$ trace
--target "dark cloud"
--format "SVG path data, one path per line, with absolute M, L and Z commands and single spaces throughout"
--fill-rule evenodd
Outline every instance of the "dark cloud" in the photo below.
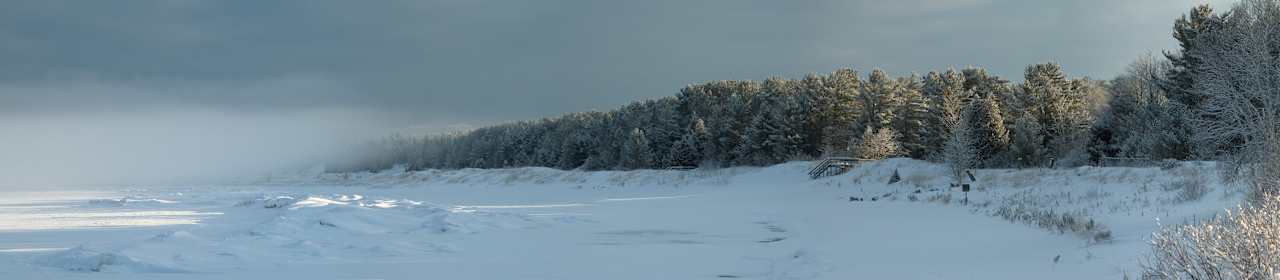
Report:
M 447 118 L 487 121 L 549 115 L 592 108 L 607 109 L 633 99 L 669 95 L 685 84 L 714 79 L 757 79 L 772 75 L 793 76 L 845 67 L 864 69 L 879 67 L 898 73 L 978 64 L 1015 80 L 1024 65 L 1048 60 L 1061 61 L 1072 74 L 1108 77 L 1122 69 L 1133 57 L 1172 46 L 1168 35 L 1171 20 L 1194 4 L 1191 0 L 1077 1 L 957 0 L 865 1 L 505 1 L 484 0 L 384 1 L 13 1 L 0 12 L 0 82 L 24 86 L 78 82 L 134 85 L 155 83 L 173 89 L 116 101 L 143 104 L 156 100 L 229 107 L 275 107 L 349 106 L 399 112 L 416 119 Z M 344 87 L 339 90 L 216 92 L 184 91 L 176 83 L 257 84 L 302 77 Z M 5 101 L 39 102 L 40 94 L 10 88 L 1 93 Z M 60 100 L 44 106 L 69 104 Z M 90 92 L 65 94 L 100 95 Z

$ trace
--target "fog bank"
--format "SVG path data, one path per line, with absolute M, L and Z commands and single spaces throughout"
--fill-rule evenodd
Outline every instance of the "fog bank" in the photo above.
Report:
M 326 160 L 359 144 L 411 126 L 409 120 L 389 121 L 395 118 L 367 107 L 334 105 L 314 106 L 235 106 L 204 100 L 207 95 L 242 96 L 242 103 L 277 102 L 283 96 L 296 100 L 296 104 L 307 104 L 306 100 L 345 90 L 340 83 L 319 79 L 290 77 L 254 83 L 233 84 L 179 82 L 155 83 L 107 83 L 88 81 L 67 81 L 40 84 L 0 85 L 0 100 L 9 101 L 0 112 L 0 188 L 18 188 L 60 186 L 108 186 L 148 184 L 195 184 L 237 181 L 273 172 L 303 169 L 320 165 Z M 146 97 L 147 102 L 119 102 Z M 97 96 L 91 99 L 69 97 Z

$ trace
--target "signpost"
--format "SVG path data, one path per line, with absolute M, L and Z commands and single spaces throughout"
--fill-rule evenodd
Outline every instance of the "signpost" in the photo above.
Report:
M 960 187 L 965 196 L 964 200 L 961 202 L 966 206 L 968 202 L 968 192 L 970 192 L 971 184 L 963 182 L 966 176 L 970 182 L 976 182 L 976 178 L 971 171 L 966 169 L 962 172 L 956 171 L 957 179 L 958 183 L 952 183 L 951 188 Z

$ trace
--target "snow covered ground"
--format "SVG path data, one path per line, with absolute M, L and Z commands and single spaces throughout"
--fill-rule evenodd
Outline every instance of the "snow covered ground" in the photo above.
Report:
M 967 204 L 960 189 L 950 189 L 944 167 L 913 160 L 895 159 L 869 163 L 843 175 L 813 180 L 804 175 L 811 162 L 794 162 L 770 167 L 683 171 L 579 172 L 539 168 L 339 174 L 305 173 L 273 176 L 245 186 L 157 187 L 93 190 L 36 190 L 0 192 L 0 269 L 7 279 L 688 279 L 1119 279 L 1136 276 L 1146 237 L 1159 226 L 1207 217 L 1237 204 L 1241 196 L 1235 188 L 1221 185 L 1211 163 L 1185 163 L 1175 168 L 1108 168 L 980 170 Z M 896 169 L 902 181 L 887 184 Z

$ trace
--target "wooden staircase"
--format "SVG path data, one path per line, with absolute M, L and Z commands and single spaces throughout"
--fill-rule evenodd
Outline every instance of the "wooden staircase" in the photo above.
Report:
M 860 162 L 873 161 L 871 160 L 850 158 L 848 157 L 830 157 L 819 161 L 817 165 L 810 169 L 808 173 L 811 179 L 815 179 L 828 176 L 832 176 L 842 174 L 857 166 Z

